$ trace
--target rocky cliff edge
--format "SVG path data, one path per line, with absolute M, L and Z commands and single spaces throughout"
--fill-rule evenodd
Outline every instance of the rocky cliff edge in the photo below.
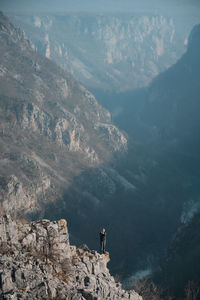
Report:
M 84 248 L 77 248 L 74 246 L 70 246 L 66 219 L 52 222 L 48 220 L 33 221 L 29 223 L 24 220 L 14 220 L 8 215 L 2 215 L 0 221 L 0 299 L 40 299 L 99 300 L 107 299 L 110 300 L 128 299 L 135 300 L 143 300 L 135 291 L 127 291 L 123 290 L 120 283 L 116 283 L 114 279 L 110 274 L 106 264 L 109 260 L 109 253 L 101 255 L 95 251 Z

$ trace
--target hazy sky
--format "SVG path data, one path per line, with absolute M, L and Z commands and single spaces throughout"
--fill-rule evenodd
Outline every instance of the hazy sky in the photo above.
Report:
M 176 11 L 182 13 L 200 13 L 200 0 L 0 0 L 0 10 L 7 12 L 60 12 L 80 11 L 89 12 L 102 12 L 109 11 L 132 12 L 140 10 L 151 11 L 160 11 L 164 12 L 167 11 L 168 13 Z

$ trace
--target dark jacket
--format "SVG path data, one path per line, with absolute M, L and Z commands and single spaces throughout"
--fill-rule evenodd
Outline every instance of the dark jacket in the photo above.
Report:
M 100 234 L 100 240 L 101 242 L 106 240 L 106 232 L 103 234 L 101 231 Z

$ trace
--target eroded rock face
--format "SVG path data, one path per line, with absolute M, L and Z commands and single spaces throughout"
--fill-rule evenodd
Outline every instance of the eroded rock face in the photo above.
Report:
M 12 213 L 12 215 L 17 215 L 21 210 L 21 216 L 27 213 L 31 213 L 31 211 L 35 211 L 38 207 L 39 209 L 38 202 L 39 200 L 47 191 L 47 195 L 51 189 L 51 181 L 49 177 L 45 175 L 40 173 L 41 176 L 39 176 L 40 180 L 37 184 L 32 183 L 27 180 L 25 185 L 21 178 L 18 178 L 14 173 L 9 176 L 0 176 L 0 190 L 1 188 L 0 202 L 3 204 L 2 207 L 4 211 Z
M 66 14 L 58 15 L 54 14 L 50 15 L 26 15 L 10 16 L 17 25 L 24 29 L 26 33 L 33 42 L 37 50 L 50 59 L 55 61 L 88 87 L 106 90 L 123 91 L 134 89 L 148 85 L 155 76 L 175 63 L 178 58 L 184 53 L 187 40 L 190 29 L 197 20 L 194 16 L 189 21 L 184 18 L 173 16 L 173 12 L 170 16 L 151 13 L 135 13 L 117 14 Z
M 44 207 L 50 203 L 60 200 L 74 177 L 80 175 L 80 170 L 98 166 L 107 162 L 116 155 L 126 152 L 127 148 L 127 136 L 111 123 L 110 113 L 99 104 L 91 93 L 69 75 L 51 61 L 39 55 L 20 29 L 16 29 L 1 12 L 0 14 L 0 51 L 1 55 L 0 70 L 0 117 L 1 121 L 0 128 L 0 171 L 1 175 L 0 182 L 0 202 L 6 212 L 15 215 L 39 214 L 44 216 Z
M 110 113 L 98 104 L 94 96 L 86 89 L 77 82 L 68 74 L 64 72 L 53 63 L 38 55 L 32 48 L 24 33 L 12 26 L 4 16 L 0 13 L 0 30 L 1 52 L 2 56 L 0 68 L 1 106 L 1 114 L 5 116 L 1 126 L 4 135 L 10 133 L 10 130 L 19 126 L 19 130 L 29 131 L 49 138 L 60 146 L 65 146 L 67 151 L 80 153 L 93 164 L 98 163 L 102 158 L 96 142 L 94 142 L 92 136 L 98 137 L 99 142 L 111 151 L 114 149 L 107 144 L 107 139 L 112 139 L 112 143 L 116 152 L 128 143 L 123 133 L 116 129 L 119 139 L 115 138 L 116 133 L 112 130 L 107 130 L 104 135 L 105 139 L 100 138 L 101 132 L 99 125 L 110 128 L 112 127 Z M 95 152 L 95 156 L 90 154 Z M 9 131 L 7 126 L 9 122 Z
M 135 300 L 143 300 L 135 291 L 126 291 L 122 289 L 121 284 L 115 282 L 114 278 L 110 275 L 106 265 L 109 260 L 109 253 L 101 255 L 93 250 L 76 248 L 75 246 L 70 246 L 66 220 L 62 219 L 58 221 L 51 222 L 48 220 L 43 220 L 31 222 L 12 220 L 9 215 L 0 216 L 0 250 L 1 254 L 0 261 L 0 299 L 51 299 L 88 300 L 92 299 L 101 300 L 105 299 L 112 300 L 128 299 Z

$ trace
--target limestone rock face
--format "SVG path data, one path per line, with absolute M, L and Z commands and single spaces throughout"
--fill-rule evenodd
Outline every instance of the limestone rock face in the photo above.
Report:
M 184 53 L 190 28 L 197 22 L 197 18 L 191 17 L 187 20 L 183 17 L 178 18 L 171 13 L 162 15 L 144 12 L 140 13 L 137 10 L 133 13 L 119 14 L 121 13 L 109 14 L 71 14 L 31 15 L 11 15 L 10 17 L 14 23 L 24 29 L 26 33 L 32 41 L 38 51 L 50 59 L 55 61 L 79 80 L 87 87 L 106 90 L 123 91 L 135 89 L 140 87 L 147 86 L 155 76 L 175 63 L 178 58 Z
M 2 111 L 7 119 L 3 123 L 2 133 L 5 135 L 13 128 L 19 127 L 19 130 L 24 130 L 34 134 L 42 135 L 62 147 L 71 152 L 81 153 L 90 163 L 95 164 L 102 160 L 100 153 L 92 139 L 92 134 L 100 136 L 101 132 L 96 124 L 105 124 L 107 126 L 111 126 L 111 120 L 109 112 L 99 105 L 93 95 L 67 74 L 63 72 L 53 64 L 37 55 L 30 46 L 28 41 L 20 31 L 15 29 L 2 15 L 0 21 L 2 25 L 0 33 L 2 59 L 1 62 L 1 78 L 0 85 L 2 88 L 1 94 L 4 98 L 7 97 L 6 106 L 3 106 L 4 101 L 2 98 Z M 118 130 L 119 139 L 115 139 L 115 135 L 113 131 L 109 131 L 105 134 L 105 148 L 110 147 L 106 143 L 106 139 L 112 138 L 112 143 L 114 143 L 114 149 L 118 150 L 118 145 L 121 141 L 122 146 L 126 146 L 127 141 L 124 135 Z M 8 128 L 5 123 L 9 123 L 9 131 Z
M 0 51 L 1 55 L 0 70 L 0 117 L 1 121 L 0 128 L 0 171 L 1 175 L 0 182 L 0 202 L 4 210 L 13 215 L 37 214 L 44 215 L 44 207 L 50 203 L 60 200 L 75 177 L 79 175 L 81 170 L 98 166 L 127 151 L 127 138 L 118 128 L 111 123 L 110 113 L 99 104 L 93 95 L 78 82 L 48 59 L 39 55 L 21 30 L 14 27 L 2 13 L 0 13 Z
M 115 282 L 114 278 L 110 275 L 107 266 L 109 259 L 109 253 L 101 255 L 93 250 L 77 248 L 69 245 L 69 238 L 66 220 L 62 219 L 58 221 L 51 222 L 47 220 L 34 221 L 30 223 L 24 221 L 14 220 L 8 215 L 3 215 L 0 219 L 0 251 L 1 255 L 0 260 L 0 299 L 51 299 L 88 300 L 92 299 L 101 300 L 105 299 L 112 300 L 128 299 L 135 300 L 143 300 L 135 291 L 126 291 L 122 289 L 121 284 Z
M 0 178 L 0 188 L 1 190 L 0 201 L 3 205 L 3 209 L 8 212 L 12 212 L 13 215 L 16 215 L 17 212 L 21 211 L 21 214 L 25 214 L 28 212 L 34 211 L 38 205 L 37 201 L 47 192 L 48 193 L 51 189 L 51 182 L 49 177 L 43 174 L 39 177 L 41 181 L 35 185 L 27 180 L 26 183 L 29 186 L 26 186 L 22 180 L 12 173 L 11 175 L 6 177 L 2 176 Z

